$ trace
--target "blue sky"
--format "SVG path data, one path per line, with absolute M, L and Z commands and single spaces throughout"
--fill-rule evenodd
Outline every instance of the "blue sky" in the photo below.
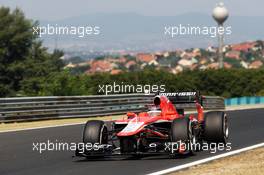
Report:
M 19 7 L 25 12 L 27 17 L 40 20 L 55 20 L 62 19 L 75 16 L 80 16 L 85 14 L 96 13 L 102 13 L 100 12 L 108 13 L 131 12 L 151 16 L 172 16 L 185 13 L 194 12 L 199 12 L 207 14 L 211 14 L 212 9 L 216 4 L 220 0 L 44 0 L 0 0 L 0 5 L 8 6 L 14 8 Z M 249 1 L 235 0 L 223 0 L 223 1 L 229 10 L 231 15 L 240 16 L 264 16 L 264 9 L 263 11 L 264 4 L 264 0 L 253 0 Z

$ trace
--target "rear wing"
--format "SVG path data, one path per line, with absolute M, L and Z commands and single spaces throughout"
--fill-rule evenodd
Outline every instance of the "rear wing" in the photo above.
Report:
M 201 104 L 199 105 L 204 105 L 202 104 L 203 98 L 202 96 L 201 96 L 199 91 L 195 92 L 180 92 L 164 93 L 159 93 L 158 95 L 162 96 L 166 96 L 173 104 L 194 103 L 198 102 L 199 103 Z

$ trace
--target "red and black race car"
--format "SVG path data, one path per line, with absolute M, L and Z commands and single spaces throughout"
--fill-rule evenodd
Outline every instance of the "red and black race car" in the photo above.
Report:
M 204 113 L 202 105 L 203 97 L 197 92 L 177 92 L 175 93 L 162 93 L 154 97 L 153 104 L 149 106 L 149 110 L 138 114 L 130 112 L 128 112 L 126 118 L 121 120 L 109 121 L 90 120 L 85 125 L 83 132 L 83 147 L 76 150 L 76 156 L 91 157 L 121 155 L 129 155 L 141 157 L 141 156 L 155 154 L 166 154 L 171 155 L 192 153 L 197 150 L 192 147 L 202 143 L 226 143 L 228 138 L 228 126 L 227 115 L 222 111 L 212 111 Z M 185 115 L 184 113 L 184 109 L 177 109 L 177 105 L 183 103 L 191 103 L 195 104 L 197 113 Z

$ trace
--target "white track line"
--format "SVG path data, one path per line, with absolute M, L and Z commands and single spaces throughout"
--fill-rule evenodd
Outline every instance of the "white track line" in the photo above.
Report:
M 18 129 L 10 130 L 6 130 L 0 131 L 0 133 L 12 132 L 21 131 L 31 130 L 40 129 L 48 128 L 59 127 L 67 126 L 78 125 L 86 123 L 87 122 L 83 122 L 81 123 L 62 124 L 60 125 L 44 126 L 36 127 L 28 128 Z M 238 111 L 242 110 L 255 109 L 263 108 L 262 106 L 260 107 L 256 107 L 252 106 L 251 108 L 241 109 L 227 109 L 224 111 L 233 111 L 240 110 Z M 192 113 L 196 111 L 187 111 L 186 114 Z
M 180 170 L 193 166 L 205 163 L 211 161 L 215 160 L 229 156 L 241 153 L 242 152 L 243 152 L 257 148 L 262 147 L 264 146 L 264 142 L 262 143 L 251 146 L 236 150 L 225 153 L 211 157 L 203 159 L 189 163 L 185 164 L 170 168 L 156 172 L 147 175 L 161 175 L 169 173 Z

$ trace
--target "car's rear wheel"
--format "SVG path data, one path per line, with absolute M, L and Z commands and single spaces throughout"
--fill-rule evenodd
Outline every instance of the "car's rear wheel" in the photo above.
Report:
M 171 140 L 174 145 L 176 143 L 178 148 L 181 149 L 182 149 L 182 145 L 185 148 L 183 152 L 179 150 L 179 152 L 186 153 L 193 153 L 192 148 L 192 144 L 195 144 L 197 139 L 193 133 L 192 124 L 189 118 L 177 118 L 172 122 L 171 129 Z
M 205 114 L 204 127 L 204 139 L 209 142 L 222 143 L 227 143 L 227 140 L 229 136 L 229 129 L 227 117 L 226 113 L 222 111 L 213 111 Z

